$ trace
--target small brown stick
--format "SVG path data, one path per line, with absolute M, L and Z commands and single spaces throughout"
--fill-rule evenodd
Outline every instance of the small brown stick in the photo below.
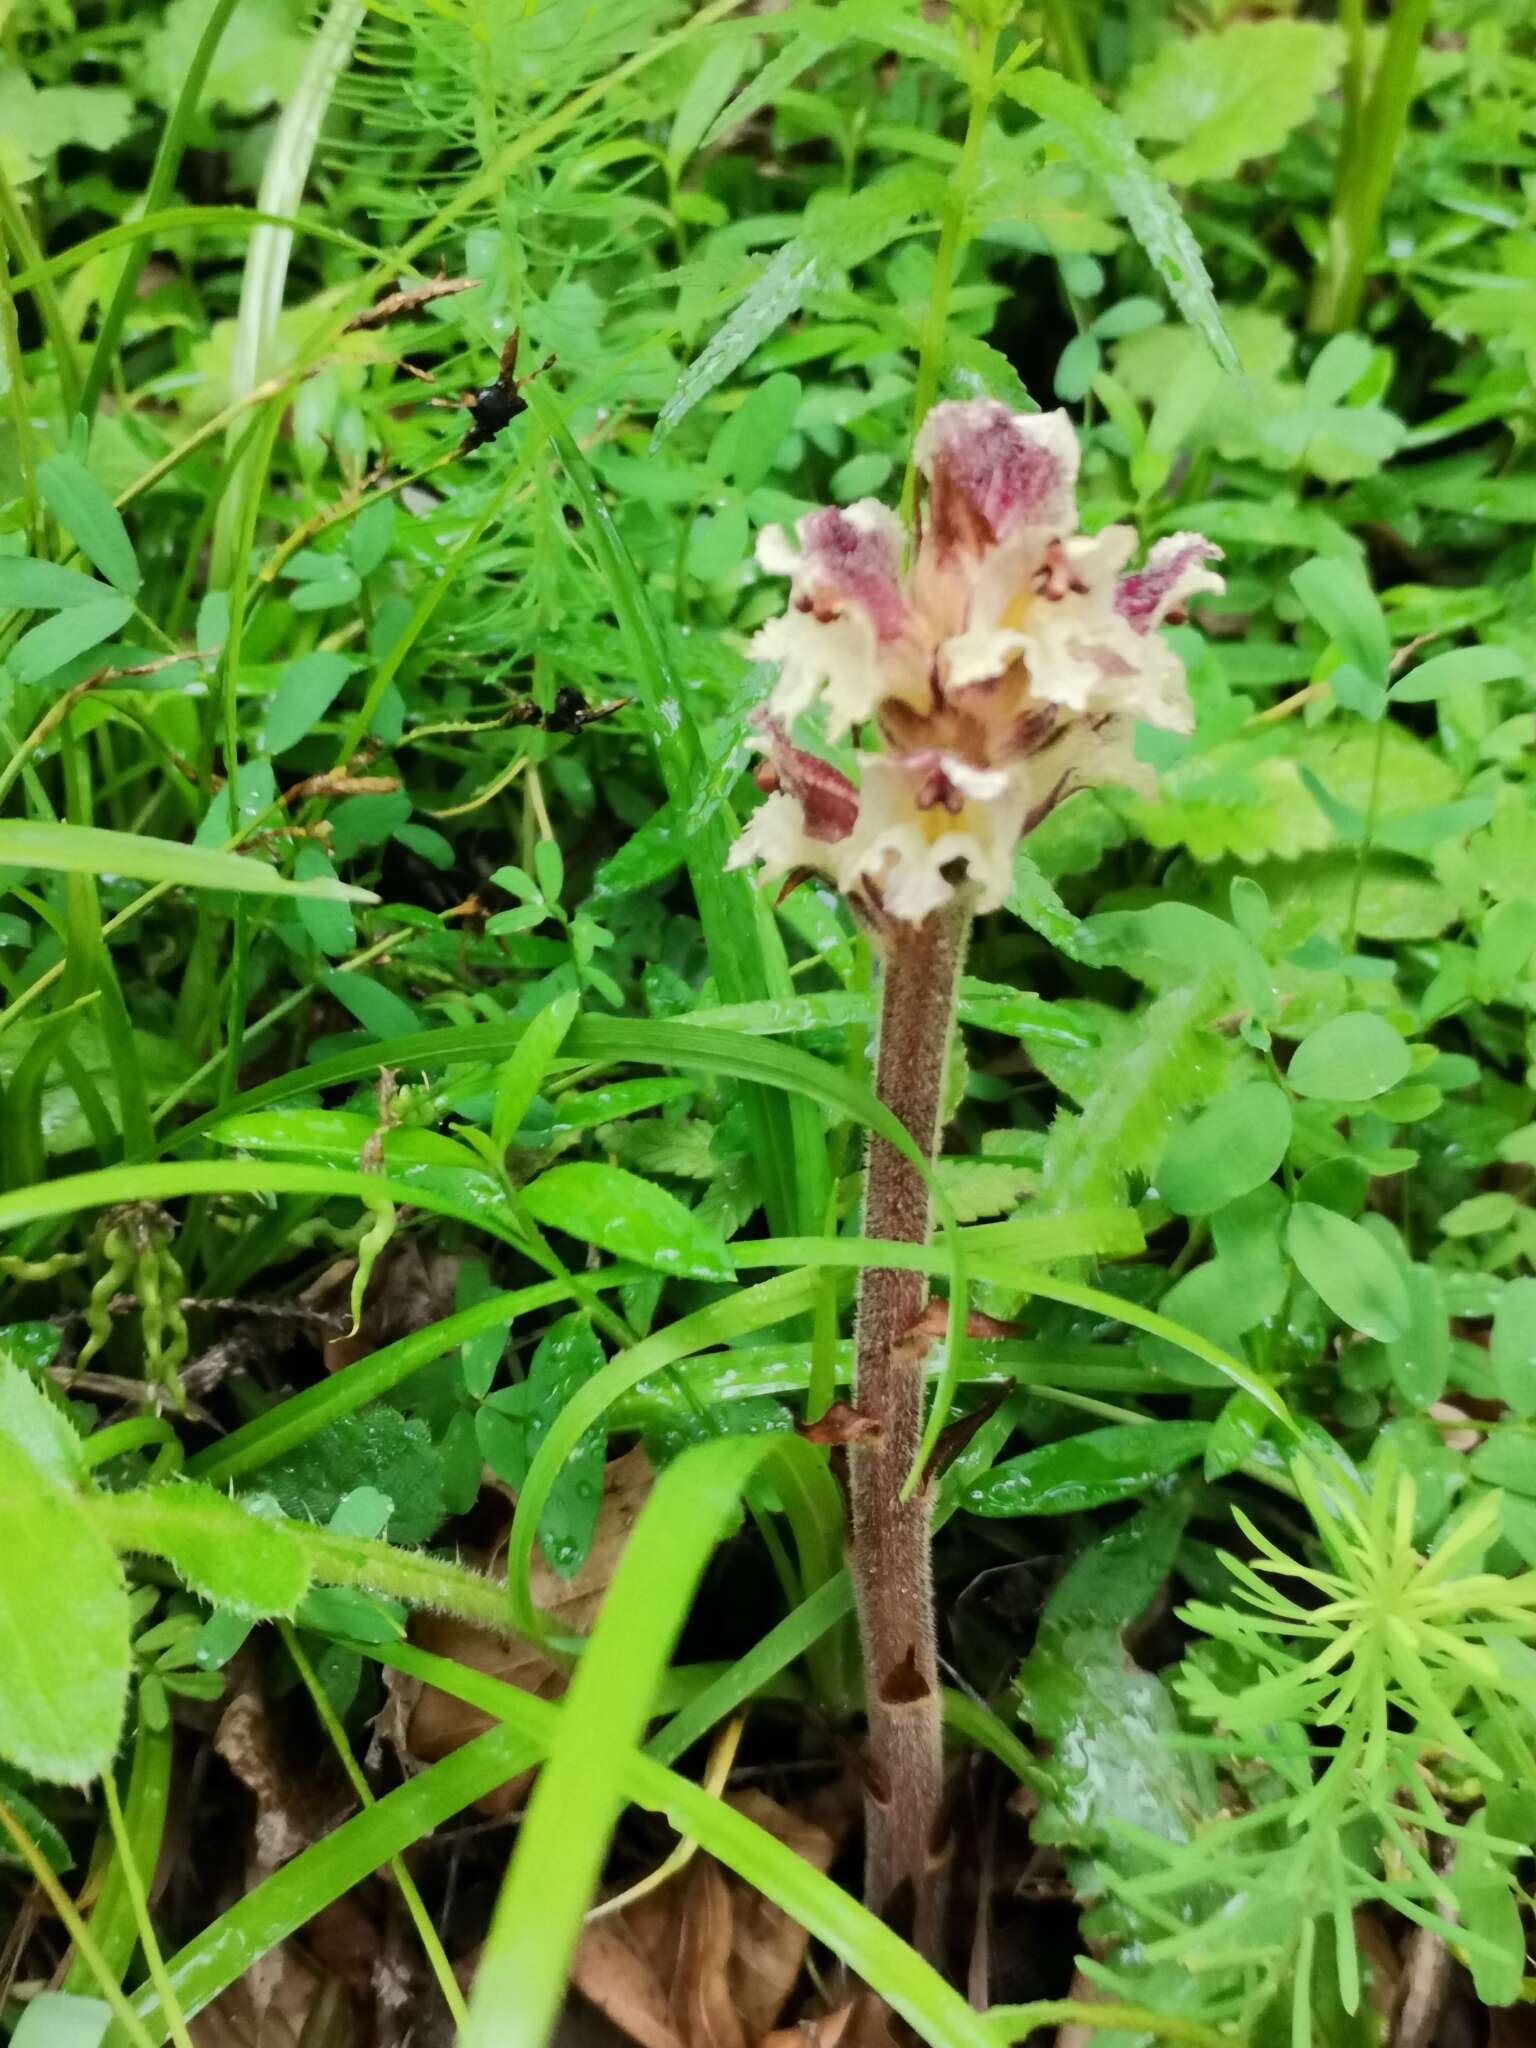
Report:
M 389 294 L 349 320 L 341 332 L 350 333 L 378 328 L 396 318 L 414 311 L 427 303 L 472 289 L 482 281 L 468 277 L 440 278 L 421 285 L 399 290 Z

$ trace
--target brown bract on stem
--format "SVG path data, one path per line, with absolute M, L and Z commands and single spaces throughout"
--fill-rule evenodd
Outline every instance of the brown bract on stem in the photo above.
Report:
M 856 1408 L 876 1425 L 877 1434 L 848 1448 L 854 1574 L 865 1672 L 871 1763 L 867 1794 L 866 1899 L 875 1910 L 911 1918 L 914 1940 L 929 1955 L 938 1951 L 944 1884 L 942 1709 L 939 1689 L 931 1553 L 931 1490 L 925 1482 L 903 1500 L 904 1483 L 917 1457 L 923 1428 L 924 1360 L 933 1340 L 920 1330 L 929 1290 L 924 1275 L 873 1266 L 863 1272 L 859 1294 L 855 1389 Z M 936 1150 L 958 979 L 969 921 L 968 904 L 960 895 L 918 923 L 894 927 L 884 951 L 876 1089 L 928 1161 Z M 877 1135 L 869 1147 L 864 1234 L 888 1241 L 925 1244 L 931 1228 L 930 1184 L 914 1162 Z

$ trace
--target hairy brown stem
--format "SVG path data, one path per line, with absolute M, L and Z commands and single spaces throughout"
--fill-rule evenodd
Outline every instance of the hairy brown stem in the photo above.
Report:
M 929 1339 L 913 1335 L 927 1301 L 927 1280 L 919 1274 L 872 1267 L 863 1273 L 859 1292 L 855 1405 L 878 1428 L 849 1449 L 853 1565 L 863 1651 L 872 1767 L 866 1803 L 866 1901 L 872 1910 L 906 1920 L 919 1949 L 932 1956 L 938 1947 L 946 1844 L 943 1838 L 942 1708 L 937 1669 L 931 1549 L 931 1495 L 925 1486 L 904 1502 L 900 1491 L 918 1453 L 923 1423 L 923 1363 Z M 896 925 L 886 948 L 875 1090 L 929 1160 L 935 1155 L 958 979 L 969 921 L 967 907 L 957 901 L 913 925 Z M 914 1164 L 877 1136 L 870 1143 L 863 1227 L 869 1237 L 922 1244 L 930 1237 L 929 1187 Z

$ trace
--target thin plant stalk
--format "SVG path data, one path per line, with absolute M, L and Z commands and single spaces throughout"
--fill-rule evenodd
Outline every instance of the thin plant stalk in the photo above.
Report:
M 967 239 L 969 211 L 979 176 L 981 146 L 994 94 L 998 30 L 991 26 L 980 33 L 972 61 L 968 117 L 959 163 L 949 186 L 948 203 L 940 231 L 926 316 L 921 337 L 913 411 L 914 435 L 937 398 L 941 382 L 951 294 L 959 262 Z M 917 479 L 915 460 L 909 459 L 903 485 L 901 504 L 904 516 L 910 521 L 916 501 Z
M 936 1954 L 942 1913 L 943 1827 L 942 1698 L 938 1678 L 931 1548 L 932 1494 L 926 1483 L 902 1498 L 922 1440 L 925 1342 L 916 1332 L 929 1294 L 924 1275 L 876 1266 L 860 1277 L 854 1405 L 873 1432 L 851 1446 L 852 1569 L 863 1649 L 871 1764 L 866 1801 L 866 1904 L 896 1920 L 910 1915 L 914 1942 L 928 1956 Z M 885 948 L 875 1092 L 900 1120 L 926 1160 L 935 1154 L 970 909 L 960 897 L 917 924 L 895 924 Z M 870 1144 L 863 1231 L 874 1238 L 925 1245 L 931 1230 L 930 1183 L 914 1163 L 877 1136 Z
M 214 0 L 183 76 L 177 98 L 163 130 L 141 209 L 149 215 L 163 210 L 168 202 L 196 116 L 213 58 L 235 6 L 235 0 Z M 79 400 L 79 410 L 88 420 L 94 416 L 97 402 L 116 361 L 119 340 L 150 250 L 147 241 L 131 244 L 101 322 Z
M 1308 315 L 1312 332 L 1333 333 L 1354 327 L 1360 315 L 1368 267 L 1415 87 L 1415 70 L 1430 10 L 1430 0 L 1394 0 L 1383 49 L 1367 94 L 1363 80 L 1363 12 L 1355 0 L 1344 10 L 1351 48 L 1346 71 L 1345 122 L 1323 264 L 1316 279 Z

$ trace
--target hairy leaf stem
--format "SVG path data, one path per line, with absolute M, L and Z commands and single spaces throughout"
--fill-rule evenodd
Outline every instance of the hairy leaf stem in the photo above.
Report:
M 850 1447 L 853 1569 L 863 1653 L 872 1763 L 867 1793 L 866 1902 L 876 1912 L 911 1911 L 915 1944 L 930 1957 L 937 1951 L 943 1892 L 942 1699 L 938 1682 L 931 1549 L 932 1490 L 926 1483 L 902 1498 L 922 1438 L 925 1340 L 915 1334 L 929 1295 L 926 1277 L 911 1271 L 869 1266 L 860 1276 L 854 1404 L 873 1432 Z M 936 1150 L 960 969 L 969 925 L 969 907 L 958 897 L 917 924 L 897 924 L 885 950 L 876 1073 L 876 1094 L 898 1117 L 926 1161 Z M 913 1161 L 876 1136 L 869 1151 L 863 1230 L 875 1238 L 926 1245 L 931 1225 L 930 1181 Z

